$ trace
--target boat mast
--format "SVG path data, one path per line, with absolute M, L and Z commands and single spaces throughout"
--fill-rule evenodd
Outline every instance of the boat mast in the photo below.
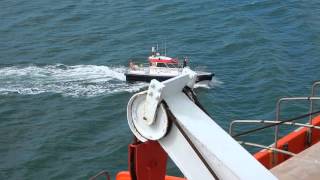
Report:
M 165 52 L 165 56 L 167 56 L 166 53 L 166 39 L 164 45 L 165 43 L 165 50 L 164 48 Z
M 157 42 L 157 50 L 156 48 L 157 52 L 159 52 L 159 47 Z

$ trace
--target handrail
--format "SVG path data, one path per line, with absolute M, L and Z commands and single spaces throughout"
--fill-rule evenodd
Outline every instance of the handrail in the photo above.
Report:
M 277 152 L 292 156 L 296 156 L 296 154 L 288 151 L 277 148 L 271 147 L 272 146 L 267 146 L 255 143 L 240 141 L 238 141 L 240 145 L 241 144 L 249 146 L 256 147 L 257 147 L 270 150 L 274 152 Z
M 266 120 L 234 120 L 230 123 L 229 128 L 229 133 L 232 137 L 233 132 L 233 128 L 236 123 L 254 123 L 271 124 L 277 124 L 281 122 L 282 121 Z M 320 131 L 320 126 L 310 125 L 312 124 L 307 124 L 292 122 L 286 122 L 282 124 L 287 125 L 294 126 L 305 127 L 319 129 Z
M 281 103 L 285 101 L 300 100 L 308 100 L 306 101 L 315 100 L 320 100 L 320 97 L 283 97 L 285 98 L 281 98 L 277 101 L 276 108 L 276 121 L 280 121 L 280 115 L 281 107 Z M 279 125 L 276 125 L 275 127 L 274 142 L 274 146 L 276 149 L 278 140 L 279 132 Z M 278 163 L 277 162 L 276 153 L 278 152 L 274 152 L 273 161 L 274 164 Z
M 320 81 L 315 81 L 312 86 L 311 95 L 311 97 L 314 97 L 315 95 L 315 88 L 318 87 L 319 87 L 320 83 Z M 313 100 L 311 100 L 310 103 L 310 108 L 309 112 L 312 112 L 313 110 Z M 309 123 L 312 124 L 312 115 L 310 115 L 309 119 Z
M 305 114 L 292 118 L 281 121 L 278 123 L 271 124 L 267 125 L 257 128 L 245 131 L 232 136 L 234 138 L 239 137 L 245 135 L 247 135 L 254 132 L 262 130 L 267 128 L 274 127 L 274 126 L 284 124 L 286 122 L 290 122 L 302 119 L 303 118 L 309 117 L 310 114 L 320 114 L 320 110 L 310 113 Z
M 286 97 L 278 99 L 277 103 L 276 104 L 276 115 L 275 120 L 235 120 L 230 123 L 229 129 L 229 133 L 232 137 L 236 137 L 243 134 L 245 133 L 235 135 L 233 135 L 233 128 L 234 124 L 239 123 L 258 123 L 269 124 L 271 125 L 266 125 L 266 127 L 256 129 L 245 132 L 246 135 L 247 134 L 254 132 L 261 129 L 273 126 L 275 126 L 274 131 L 274 139 L 273 148 L 277 149 L 279 134 L 279 127 L 281 124 L 297 126 L 304 127 L 308 128 L 308 134 L 309 136 L 308 141 L 310 144 L 311 140 L 312 134 L 311 128 L 320 129 L 320 126 L 315 126 L 312 122 L 313 118 L 313 114 L 317 113 L 313 113 L 314 107 L 314 101 L 316 100 L 320 100 L 320 96 L 315 96 L 317 87 L 320 87 L 320 81 L 315 81 L 312 86 L 311 95 L 308 97 Z M 282 121 L 280 116 L 281 110 L 281 105 L 283 102 L 290 101 L 298 101 L 310 101 L 310 106 L 309 113 L 304 116 L 305 119 L 305 117 L 309 117 L 309 121 L 307 124 L 299 123 L 292 122 L 285 120 Z M 274 150 L 273 153 L 272 160 L 272 164 L 276 164 L 277 162 L 277 158 L 276 154 L 281 151 Z M 254 144 L 256 148 L 257 147 L 262 147 L 262 145 L 256 144 Z M 253 146 L 253 144 L 249 143 L 249 145 Z M 268 147 L 269 150 L 272 147 Z
M 277 101 L 276 110 L 276 121 L 280 121 L 280 115 L 281 107 L 281 103 L 285 101 L 300 100 L 305 100 L 309 101 L 314 100 L 320 100 L 320 97 L 284 97 L 286 98 L 281 98 Z M 278 126 L 275 126 L 275 147 L 277 146 L 278 134 Z
M 320 81 L 315 81 L 312 85 L 311 91 L 311 95 L 309 96 L 313 96 L 311 97 L 315 96 L 315 92 L 316 86 L 317 88 L 319 84 L 320 86 Z M 307 142 L 310 146 L 312 139 L 312 130 L 309 128 L 308 128 L 307 132 L 308 138 L 307 137 Z M 313 99 L 312 101 L 311 99 L 310 104 L 309 112 L 312 112 L 314 108 L 313 105 Z M 310 114 L 309 119 L 309 124 L 313 124 L 313 115 Z

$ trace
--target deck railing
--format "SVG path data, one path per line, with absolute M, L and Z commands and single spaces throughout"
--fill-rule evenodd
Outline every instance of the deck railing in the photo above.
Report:
M 234 120 L 230 123 L 229 130 L 229 134 L 234 137 L 233 133 L 235 124 L 244 124 L 242 123 L 249 124 L 257 123 L 264 124 L 274 124 L 274 140 L 273 147 L 269 146 L 266 146 L 259 144 L 247 142 L 239 141 L 240 143 L 248 146 L 252 146 L 272 150 L 273 154 L 272 164 L 277 164 L 277 153 L 283 153 L 289 155 L 295 155 L 291 152 L 276 148 L 278 147 L 279 131 L 279 126 L 282 125 L 288 125 L 293 126 L 304 127 L 308 128 L 308 139 L 306 143 L 311 144 L 312 131 L 311 128 L 320 129 L 320 126 L 316 126 L 312 124 L 313 115 L 314 107 L 314 101 L 316 100 L 320 100 L 320 97 L 315 96 L 316 92 L 316 88 L 320 86 L 320 81 L 315 81 L 312 86 L 311 95 L 308 97 L 289 97 L 281 98 L 277 101 L 276 108 L 276 120 Z M 286 101 L 310 101 L 309 114 L 309 120 L 307 124 L 302 123 L 290 122 L 282 122 L 281 119 L 281 104 Z

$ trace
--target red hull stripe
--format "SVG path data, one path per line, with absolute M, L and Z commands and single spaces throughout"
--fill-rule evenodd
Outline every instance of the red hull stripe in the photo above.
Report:
M 127 171 L 123 171 L 119 172 L 116 176 L 116 180 L 132 180 L 129 172 Z M 165 176 L 165 179 L 163 180 L 187 180 L 187 179 L 179 177 L 169 176 Z
M 178 60 L 176 59 L 171 58 L 170 60 L 161 59 L 157 58 L 149 58 L 149 61 L 152 63 L 176 63 L 174 64 L 178 63 Z

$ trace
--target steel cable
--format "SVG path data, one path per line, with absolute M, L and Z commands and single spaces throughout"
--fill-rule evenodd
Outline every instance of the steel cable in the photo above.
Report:
M 285 120 L 282 121 L 278 123 L 268 125 L 258 128 L 250 130 L 236 134 L 232 136 L 234 138 L 249 134 L 254 132 L 262 130 L 268 128 L 275 126 L 277 126 L 287 122 L 289 122 L 301 119 L 309 116 L 312 115 L 320 113 L 320 109 L 319 111 L 317 111 L 301 115 L 302 116 L 299 116 Z

